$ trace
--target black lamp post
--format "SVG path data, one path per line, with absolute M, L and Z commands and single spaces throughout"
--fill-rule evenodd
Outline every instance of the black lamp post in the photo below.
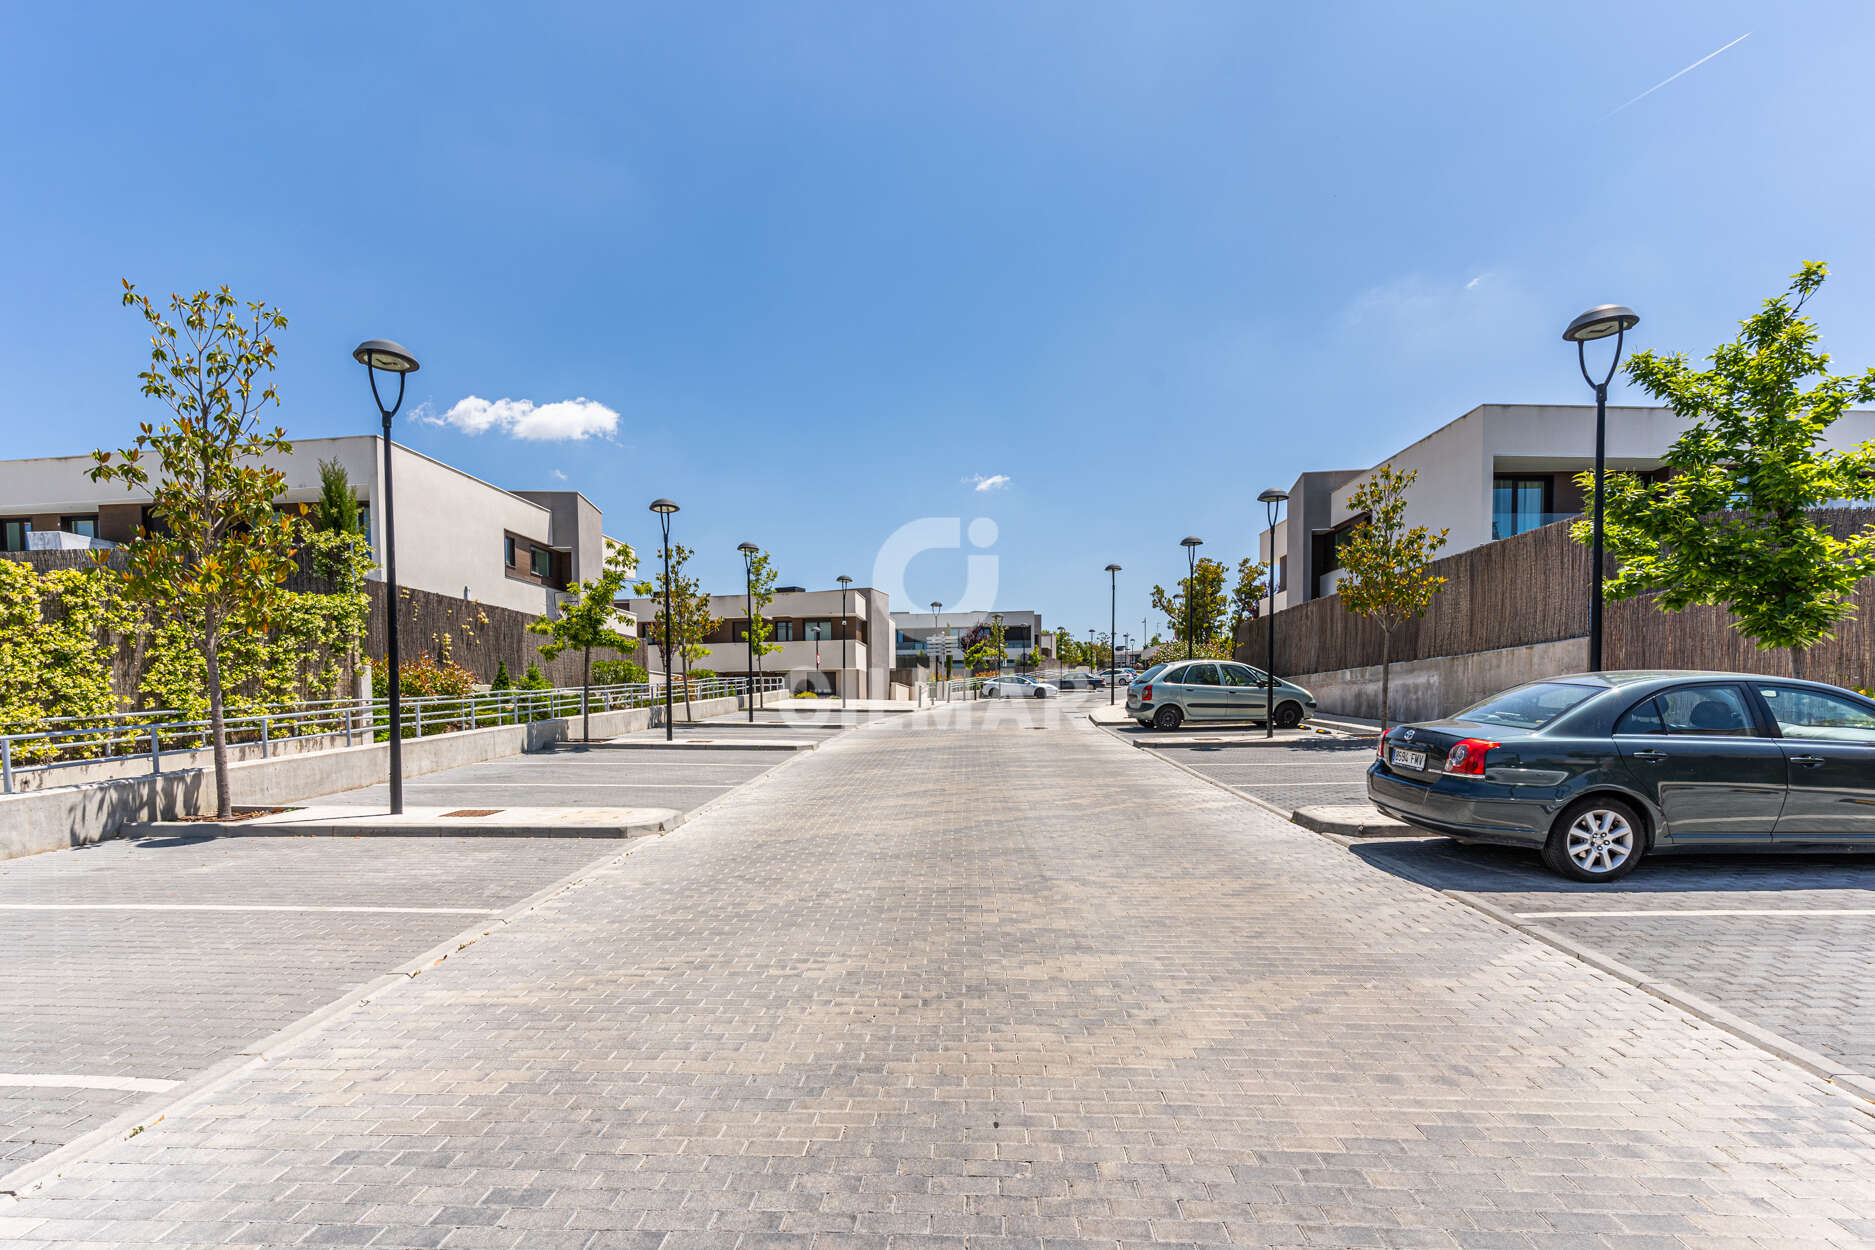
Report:
M 1597 404 L 1595 447 L 1591 615 L 1589 635 L 1589 671 L 1599 671 L 1602 667 L 1604 556 L 1603 535 L 1603 493 L 1605 469 L 1605 431 L 1607 390 L 1620 358 L 1625 333 L 1638 324 L 1638 316 L 1627 307 L 1610 304 L 1591 309 L 1574 318 L 1563 334 L 1564 340 L 1577 343 L 1579 367 L 1584 378 L 1594 390 Z M 1614 354 L 1604 377 L 1597 383 L 1586 368 L 1585 343 L 1611 336 L 1616 338 Z
M 381 413 L 384 447 L 383 507 L 386 627 L 389 676 L 388 703 L 389 735 L 389 785 L 391 814 L 403 813 L 403 775 L 401 749 L 401 675 L 398 630 L 398 588 L 395 559 L 392 465 L 392 418 L 401 405 L 405 389 L 405 375 L 419 370 L 418 360 L 396 342 L 381 339 L 362 342 L 353 352 L 354 359 L 366 366 L 374 399 Z M 398 375 L 399 387 L 395 401 L 387 408 L 378 390 L 375 373 L 380 370 Z
M 850 576 L 842 574 L 835 579 L 842 589 L 841 637 L 842 649 L 841 678 L 841 704 L 843 711 L 847 705 L 848 641 L 848 621 L 850 594 L 850 587 L 853 580 Z
M 738 545 L 738 551 L 743 554 L 745 561 L 745 609 L 749 615 L 745 631 L 745 639 L 748 649 L 748 722 L 753 723 L 757 670 L 753 629 L 754 614 L 752 600 L 752 560 L 761 550 L 754 544 L 746 541 Z
M 933 601 L 930 605 L 934 617 L 932 639 L 936 639 L 939 622 L 938 617 L 941 607 L 941 601 Z M 935 697 L 936 685 L 938 678 L 937 662 L 934 656 L 931 661 Z M 948 651 L 948 635 L 946 631 L 945 640 L 946 654 Z M 927 652 L 929 655 L 929 644 L 927 644 Z M 948 697 L 948 689 L 945 693 Z
M 674 740 L 673 718 L 674 712 L 671 654 L 673 640 L 670 527 L 670 516 L 680 510 L 678 505 L 666 498 L 660 498 L 650 504 L 649 509 L 660 516 L 664 563 L 664 587 L 663 652 L 666 690 L 665 701 L 666 741 Z
M 1265 503 L 1268 525 L 1270 558 L 1266 575 L 1269 590 L 1270 614 L 1266 629 L 1267 650 L 1266 657 L 1266 738 L 1273 737 L 1275 708 L 1274 641 L 1276 607 L 1274 601 L 1276 586 L 1275 571 L 1278 566 L 1274 529 L 1279 511 L 1288 497 L 1287 492 L 1271 488 L 1260 492 L 1258 500 Z
M 1117 574 L 1122 568 L 1116 563 L 1111 563 L 1104 569 L 1110 573 L 1110 635 L 1110 641 L 1118 637 L 1117 630 Z M 1118 660 L 1117 653 L 1110 655 L 1110 667 L 1117 681 Z M 1109 680 L 1110 706 L 1115 703 L 1114 680 Z
M 1181 545 L 1188 550 L 1188 578 L 1185 589 L 1187 624 L 1187 641 L 1188 659 L 1193 658 L 1195 654 L 1195 573 L 1196 549 L 1203 544 L 1203 540 L 1194 536 L 1189 536 L 1181 540 Z

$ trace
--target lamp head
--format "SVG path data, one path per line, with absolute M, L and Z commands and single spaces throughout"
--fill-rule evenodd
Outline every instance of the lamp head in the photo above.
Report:
M 836 582 L 844 588 L 850 585 L 853 580 L 850 576 L 842 574 L 836 578 Z
M 1267 504 L 1284 502 L 1289 498 L 1288 492 L 1272 488 L 1263 491 L 1257 496 L 1258 500 Z
M 1180 545 L 1189 548 L 1195 548 L 1203 545 L 1203 540 L 1195 536 L 1188 536 L 1181 540 Z
M 652 502 L 649 506 L 649 510 L 662 515 L 669 515 L 679 511 L 679 505 L 667 498 L 660 498 Z
M 1111 563 L 1103 570 L 1111 573 L 1116 573 L 1122 570 L 1121 566 L 1116 563 Z
M 1563 334 L 1564 340 L 1579 343 L 1605 338 L 1631 329 L 1638 324 L 1638 315 L 1625 306 L 1610 304 L 1589 309 L 1573 319 Z
M 395 373 L 411 373 L 419 370 L 419 362 L 404 348 L 393 340 L 375 339 L 362 342 L 353 352 L 354 359 L 368 367 Z
M 747 556 L 752 556 L 759 553 L 760 549 L 754 544 L 746 541 L 738 545 L 737 550 Z

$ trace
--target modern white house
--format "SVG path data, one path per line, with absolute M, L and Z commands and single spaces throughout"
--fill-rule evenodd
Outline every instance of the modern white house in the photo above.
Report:
M 1474 409 L 1380 462 L 1418 475 L 1407 492 L 1406 523 L 1450 531 L 1440 555 L 1450 555 L 1581 513 L 1583 496 L 1574 475 L 1594 468 L 1595 414 L 1594 405 L 1485 404 Z M 1303 473 L 1291 488 L 1285 517 L 1275 526 L 1275 604 L 1278 609 L 1333 593 L 1341 574 L 1336 554 L 1340 542 L 1366 518 L 1351 507 L 1350 498 L 1381 465 L 1364 468 Z M 1657 475 L 1661 456 L 1687 425 L 1666 407 L 1612 406 L 1607 409 L 1606 468 L 1611 471 Z M 1830 429 L 1829 446 L 1846 448 L 1875 438 L 1875 411 L 1853 409 Z M 1270 560 L 1270 533 L 1264 528 L 1258 535 L 1260 559 Z
M 800 587 L 778 587 L 762 615 L 771 625 L 769 644 L 780 649 L 760 657 L 752 670 L 748 650 L 749 603 L 744 593 L 710 595 L 709 610 L 718 626 L 705 637 L 706 657 L 691 661 L 691 670 L 707 669 L 722 677 L 742 677 L 754 672 L 787 678 L 791 691 L 814 690 L 860 698 L 889 698 L 892 621 L 887 593 L 877 588 L 855 586 L 813 591 Z M 663 658 L 658 642 L 659 601 L 651 597 L 620 598 L 618 608 L 636 618 L 642 646 L 631 658 L 661 679 Z M 682 675 L 682 661 L 673 659 L 673 667 Z
M 1005 650 L 1014 664 L 1037 664 L 1043 622 L 1039 612 L 1024 610 L 982 611 L 940 613 L 894 612 L 891 620 L 896 631 L 895 667 L 902 669 L 924 667 L 934 662 L 941 668 L 947 655 L 960 667 L 968 648 L 988 632 L 993 615 L 1003 619 Z
M 393 447 L 399 585 L 542 615 L 553 615 L 568 583 L 596 575 L 606 557 L 600 510 L 577 491 L 508 491 L 404 446 Z M 52 547 L 101 545 L 129 540 L 146 520 L 149 491 L 132 492 L 115 482 L 93 483 L 86 474 L 94 462 L 86 455 L 0 461 L 0 550 L 15 551 Z M 278 504 L 312 503 L 320 494 L 319 461 L 335 459 L 346 468 L 373 551 L 382 552 L 382 439 L 375 435 L 294 440 L 292 453 L 275 461 L 288 480 Z

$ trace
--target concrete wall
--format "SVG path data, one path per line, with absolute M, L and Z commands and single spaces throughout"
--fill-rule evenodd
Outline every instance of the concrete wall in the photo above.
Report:
M 97 842 L 113 837 L 124 822 L 164 819 L 212 808 L 215 793 L 211 770 L 196 768 L 0 797 L 0 860 Z M 230 767 L 232 792 L 239 805 L 276 805 L 381 783 L 388 774 L 388 743 L 237 762 Z M 578 732 L 578 718 L 564 718 L 403 741 L 405 776 L 415 776 L 545 748 Z M 594 736 L 612 736 L 663 724 L 661 706 L 593 714 Z M 745 706 L 741 695 L 696 702 L 691 709 L 697 718 L 728 714 Z M 777 702 L 786 695 L 768 695 L 764 703 Z M 680 720 L 685 714 L 681 705 L 675 711 Z
M 1395 723 L 1434 719 L 1452 714 L 1493 693 L 1531 680 L 1584 671 L 1587 666 L 1587 639 L 1573 639 L 1392 664 L 1390 679 L 1390 720 Z M 1377 720 L 1380 714 L 1381 669 L 1374 666 L 1304 674 L 1285 678 L 1315 694 L 1320 712 Z

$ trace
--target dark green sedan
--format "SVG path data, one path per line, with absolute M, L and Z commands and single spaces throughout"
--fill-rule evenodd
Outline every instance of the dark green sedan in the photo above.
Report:
M 1580 881 L 1611 881 L 1626 875 L 1646 853 L 1673 851 L 1875 849 L 1875 701 L 1835 686 L 1790 679 L 1710 672 L 1629 671 L 1564 676 L 1511 688 L 1444 720 L 1394 727 L 1382 736 L 1366 781 L 1369 797 L 1380 811 L 1417 827 L 1463 840 L 1535 848 L 1551 870 Z

